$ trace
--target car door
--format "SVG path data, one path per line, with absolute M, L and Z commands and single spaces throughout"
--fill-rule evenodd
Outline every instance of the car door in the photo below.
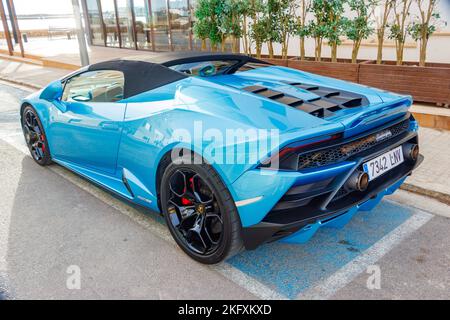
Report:
M 122 131 L 122 126 L 126 107 L 126 103 L 122 103 L 124 88 L 124 76 L 122 72 L 114 70 L 98 70 L 85 72 L 74 76 L 65 81 L 64 89 L 61 102 L 65 107 L 65 112 L 59 110 L 53 114 L 53 119 L 51 127 L 52 135 L 52 155 L 57 159 L 70 162 L 97 170 L 111 173 L 115 173 L 118 150 Z

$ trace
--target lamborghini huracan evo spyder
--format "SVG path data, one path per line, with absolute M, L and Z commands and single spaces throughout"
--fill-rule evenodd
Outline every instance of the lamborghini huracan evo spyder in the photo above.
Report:
M 417 122 L 408 111 L 412 101 L 409 97 L 284 67 L 274 66 L 246 55 L 182 52 L 174 52 L 103 62 L 84 67 L 24 99 L 20 109 L 23 132 L 32 156 L 39 165 L 46 165 L 55 162 L 128 200 L 162 214 L 176 242 L 189 256 L 202 263 L 217 263 L 244 249 L 253 249 L 264 243 L 277 240 L 295 243 L 305 242 L 322 226 L 341 227 L 359 210 L 371 210 L 385 195 L 393 193 L 423 160 L 418 147 Z M 216 162 L 206 150 L 212 143 L 194 132 L 199 122 L 203 131 L 212 130 L 225 136 L 227 130 L 272 130 L 278 133 L 276 146 L 259 155 L 257 161 L 240 161 L 252 152 L 235 152 L 235 147 L 243 141 L 223 141 L 224 154 L 234 152 L 234 162 Z M 188 143 L 173 133 L 181 130 L 191 134 L 193 140 Z M 257 143 L 265 143 L 268 135 L 257 135 Z

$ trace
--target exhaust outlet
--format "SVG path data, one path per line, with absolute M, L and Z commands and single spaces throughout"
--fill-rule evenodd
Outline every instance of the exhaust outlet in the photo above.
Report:
M 368 186 L 369 182 L 369 177 L 367 173 L 362 171 L 355 171 L 350 177 L 347 181 L 344 186 L 347 191 L 359 191 L 361 192 L 366 190 Z
M 419 148 L 418 144 L 410 143 L 408 143 L 403 145 L 402 149 L 405 158 L 410 161 L 414 162 L 418 159 L 419 155 Z

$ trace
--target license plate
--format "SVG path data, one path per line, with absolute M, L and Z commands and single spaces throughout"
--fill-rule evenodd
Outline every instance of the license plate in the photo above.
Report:
M 369 177 L 369 181 L 374 179 L 397 166 L 403 162 L 404 160 L 403 154 L 401 145 L 398 147 L 363 164 L 363 170 L 367 173 Z

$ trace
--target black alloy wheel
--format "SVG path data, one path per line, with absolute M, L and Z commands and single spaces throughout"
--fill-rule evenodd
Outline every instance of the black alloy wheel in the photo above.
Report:
M 26 143 L 30 151 L 31 155 L 36 162 L 41 165 L 46 165 L 51 163 L 51 159 L 48 144 L 46 138 L 46 136 L 39 118 L 35 111 L 30 105 L 24 108 L 22 115 L 22 128 L 24 135 Z
M 181 248 L 190 256 L 199 262 L 207 264 L 217 263 L 233 255 L 241 250 L 242 244 L 240 234 L 241 226 L 235 205 L 228 191 L 211 166 L 205 164 L 199 165 L 176 165 L 172 163 L 168 167 L 163 175 L 161 201 L 165 218 L 173 237 Z

